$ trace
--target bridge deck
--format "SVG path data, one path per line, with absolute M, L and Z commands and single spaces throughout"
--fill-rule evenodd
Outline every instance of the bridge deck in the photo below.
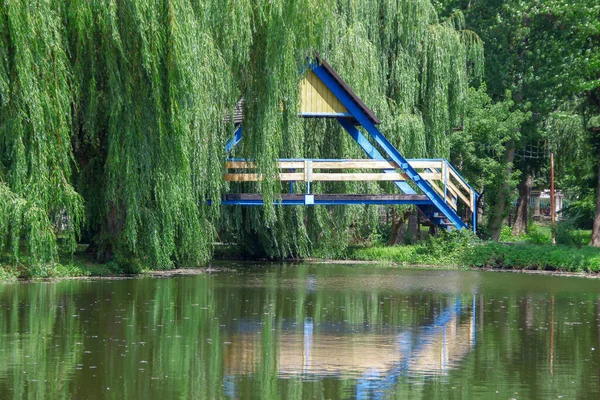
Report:
M 280 181 L 297 182 L 305 182 L 309 185 L 314 182 L 382 181 L 404 182 L 413 180 L 400 167 L 397 163 L 387 160 L 357 159 L 279 159 L 278 164 L 279 173 L 277 177 Z M 432 188 L 451 209 L 456 212 L 458 208 L 458 202 L 462 201 L 469 210 L 473 210 L 475 206 L 475 192 L 445 159 L 413 159 L 406 162 L 419 174 L 418 178 L 427 181 Z M 227 172 L 224 176 L 224 181 L 235 182 L 253 182 L 262 180 L 262 176 L 256 173 L 256 166 L 254 162 L 242 159 L 228 159 L 225 165 Z M 338 201 L 330 204 L 419 204 L 397 199 L 401 202 L 379 202 L 384 199 L 340 199 L 354 201 L 361 200 L 370 201 L 370 203 L 363 202 L 347 203 Z M 322 198 L 321 201 L 331 202 L 335 198 Z M 360 172 L 356 170 L 371 170 L 368 172 Z
M 276 200 L 273 204 L 282 205 L 341 205 L 364 204 L 416 204 L 427 205 L 432 203 L 425 195 L 406 194 L 396 195 L 342 194 L 316 194 L 312 195 L 296 194 L 281 194 L 281 200 Z M 222 204 L 229 205 L 264 205 L 263 196 L 259 194 L 225 194 Z

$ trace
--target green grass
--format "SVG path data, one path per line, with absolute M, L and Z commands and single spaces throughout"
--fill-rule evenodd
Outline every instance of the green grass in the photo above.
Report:
M 511 243 L 548 244 L 552 244 L 552 228 L 548 225 L 535 223 L 529 225 L 527 234 L 514 236 L 512 233 L 512 228 L 507 226 L 503 227 L 500 237 L 500 242 Z M 574 247 L 583 247 L 590 243 L 592 230 L 575 229 L 568 221 L 562 221 L 557 224 L 555 228 L 555 237 L 557 243 Z
M 435 239 L 421 244 L 406 246 L 388 246 L 358 247 L 350 249 L 349 258 L 356 260 L 370 260 L 396 263 L 406 265 L 412 265 L 425 264 L 439 266 L 541 270 L 554 271 L 581 272 L 600 272 L 600 249 L 588 247 L 578 248 L 565 246 L 537 245 L 526 243 L 502 244 L 504 243 L 474 241 L 470 243 L 463 241 L 454 243 L 452 239 L 443 240 Z
M 350 260 L 373 261 L 396 263 L 402 265 L 426 265 L 444 267 L 519 269 L 577 272 L 600 272 L 600 250 L 592 247 L 582 246 L 551 245 L 550 227 L 536 226 L 530 227 L 528 235 L 513 237 L 508 228 L 502 231 L 501 243 L 480 241 L 469 232 L 444 233 L 436 237 L 430 237 L 417 244 L 400 246 L 386 246 L 382 244 L 356 246 L 349 249 L 343 258 Z M 19 279 L 80 277 L 94 277 L 122 275 L 126 272 L 114 262 L 101 264 L 90 259 L 81 248 L 74 256 L 62 254 L 58 262 L 42 264 L 33 262 L 26 257 L 21 257 L 16 264 L 0 257 L 0 281 L 7 281 Z M 235 245 L 218 245 L 215 249 L 215 258 L 246 258 Z M 583 243 L 588 237 L 589 231 L 571 231 L 570 236 L 576 235 L 575 243 Z
M 18 279 L 57 278 L 75 277 L 112 276 L 122 274 L 122 271 L 113 263 L 105 263 L 103 264 L 92 261 L 83 254 L 78 253 L 74 255 L 62 255 L 57 262 L 44 263 L 34 262 L 27 256 L 21 257 L 18 262 L 9 261 L 7 258 L 0 258 L 0 281 L 10 281 Z
M 508 226 L 504 226 L 501 233 L 499 242 L 510 243 L 515 243 L 544 244 L 552 244 L 551 228 L 550 226 L 535 224 L 529 224 L 527 234 L 521 235 L 512 235 L 512 228 Z
M 600 272 L 600 249 L 589 247 L 578 248 L 560 245 L 559 246 L 522 244 L 508 245 L 492 242 L 482 244 L 465 253 L 461 259 L 462 263 L 469 266 L 514 269 L 529 269 L 555 271 L 580 272 Z

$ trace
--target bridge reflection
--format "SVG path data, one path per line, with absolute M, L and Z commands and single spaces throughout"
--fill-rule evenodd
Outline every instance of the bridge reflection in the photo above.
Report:
M 277 370 L 280 377 L 301 377 L 309 379 L 319 377 L 349 377 L 357 379 L 356 398 L 376 398 L 394 386 L 399 377 L 410 375 L 429 376 L 446 374 L 472 351 L 476 343 L 476 304 L 474 295 L 466 305 L 459 295 L 433 318 L 432 322 L 394 331 L 384 331 L 359 327 L 350 328 L 339 325 L 315 324 L 311 318 L 306 318 L 300 325 L 282 326 L 274 345 L 277 356 Z M 260 333 L 263 328 L 261 324 L 247 324 L 231 337 L 231 343 L 227 348 L 226 364 L 227 384 L 231 390 L 235 376 L 251 375 L 258 371 L 265 349 L 260 340 Z

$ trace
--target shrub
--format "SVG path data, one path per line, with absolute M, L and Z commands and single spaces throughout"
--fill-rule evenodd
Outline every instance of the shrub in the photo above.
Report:
M 533 244 L 551 244 L 551 231 L 549 228 L 540 226 L 532 223 L 528 225 L 526 237 L 526 241 Z
M 555 235 L 557 243 L 569 246 L 574 246 L 580 248 L 584 246 L 589 242 L 590 238 L 590 232 L 585 230 L 577 229 L 577 225 L 576 221 L 572 219 L 568 219 L 559 223 L 556 228 Z

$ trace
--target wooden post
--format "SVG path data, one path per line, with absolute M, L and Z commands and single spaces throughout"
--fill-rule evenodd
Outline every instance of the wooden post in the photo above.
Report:
M 447 202 L 447 197 L 448 177 L 448 167 L 446 161 L 442 162 L 442 175 L 444 183 L 444 201 Z
M 304 163 L 304 179 L 306 183 L 306 193 L 310 195 L 312 176 L 312 161 L 310 160 L 305 160 Z
M 552 244 L 554 245 L 556 244 L 555 233 L 555 198 L 554 175 L 554 156 L 553 152 L 550 152 L 550 196 L 551 218 L 551 226 Z

